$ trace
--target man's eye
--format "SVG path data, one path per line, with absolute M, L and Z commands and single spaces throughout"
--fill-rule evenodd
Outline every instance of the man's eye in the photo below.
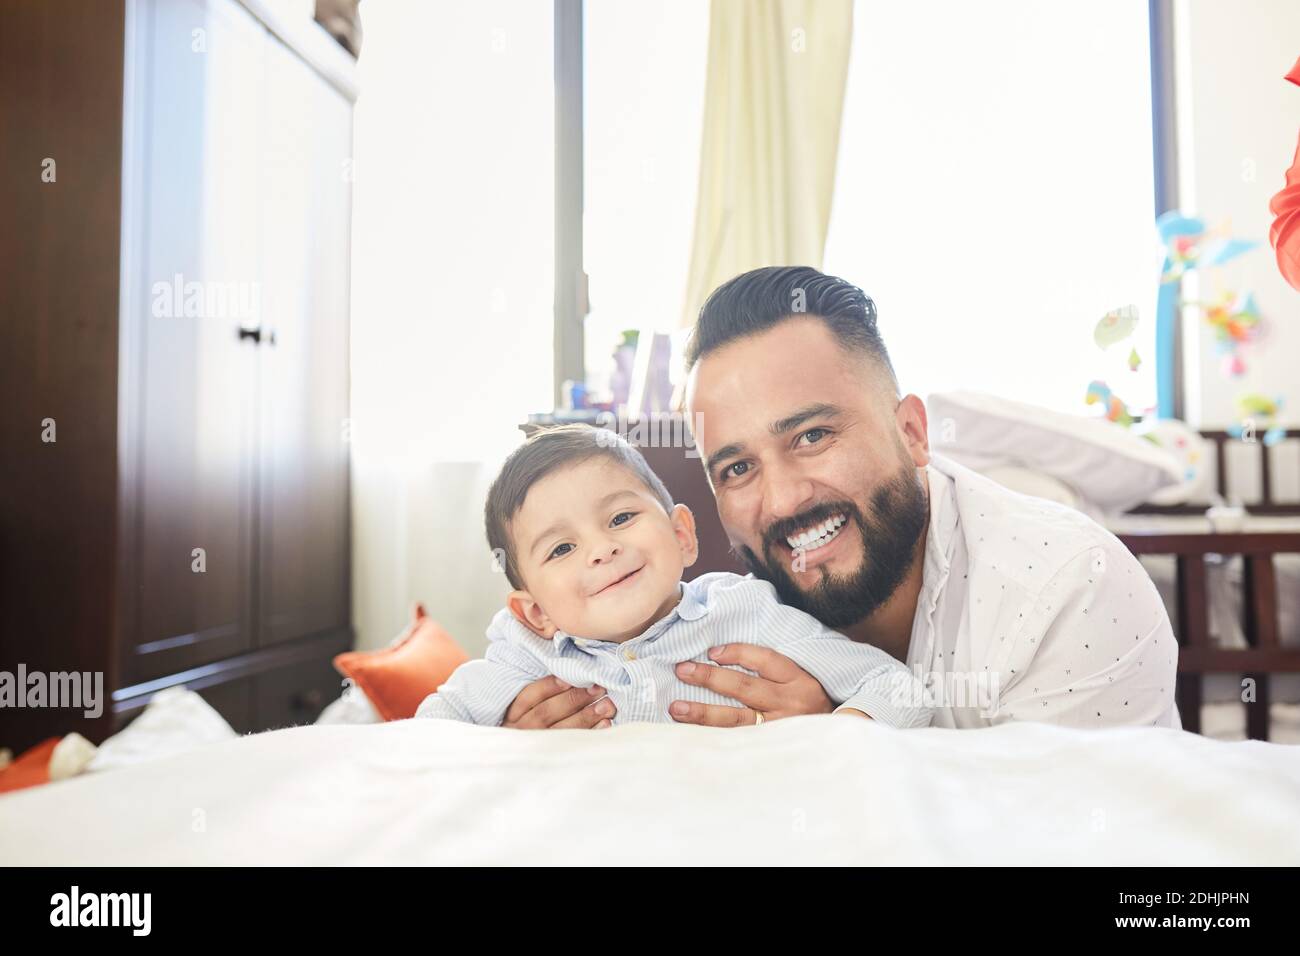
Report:
M 817 443 L 824 438 L 828 431 L 823 428 L 812 428 L 800 435 L 801 439 L 808 439 L 808 444 L 813 444 Z
M 569 543 L 563 543 L 556 546 L 548 556 L 548 558 L 553 558 L 562 556 L 569 551 L 561 549 L 570 549 L 574 546 Z
M 748 470 L 749 466 L 747 462 L 742 461 L 726 466 L 720 473 L 720 480 L 724 482 L 732 478 L 737 478 L 743 476 Z
M 614 516 L 611 522 L 615 527 L 625 523 L 636 515 L 634 512 L 623 512 Z

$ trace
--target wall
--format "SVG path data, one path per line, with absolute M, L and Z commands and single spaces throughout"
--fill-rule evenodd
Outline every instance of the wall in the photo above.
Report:
M 1211 226 L 1229 224 L 1233 236 L 1258 240 L 1265 245 L 1223 266 L 1188 290 L 1191 296 L 1212 300 L 1220 290 L 1252 290 L 1269 329 L 1267 342 L 1243 350 L 1248 371 L 1236 380 L 1223 375 L 1210 328 L 1195 314 L 1185 315 L 1185 366 L 1188 383 L 1186 417 L 1196 427 L 1222 427 L 1240 419 L 1235 403 L 1240 394 L 1254 392 L 1287 398 L 1282 417 L 1289 427 L 1300 427 L 1300 294 L 1283 282 L 1266 238 L 1272 219 L 1268 207 L 1294 157 L 1300 126 L 1300 88 L 1282 79 L 1300 56 L 1300 4 L 1292 0 L 1180 0 L 1175 7 L 1181 202 L 1185 211 L 1202 216 Z

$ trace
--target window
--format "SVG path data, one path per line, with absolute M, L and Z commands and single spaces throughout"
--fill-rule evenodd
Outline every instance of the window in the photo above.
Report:
M 1124 0 L 1102 0 L 1084 5 L 1002 0 L 997 4 L 864 2 L 857 5 L 834 202 L 824 268 L 863 287 L 877 301 L 881 330 L 904 390 L 919 393 L 960 388 L 978 389 L 1066 411 L 1081 412 L 1088 381 L 1102 378 L 1135 412 L 1155 404 L 1154 345 L 1155 298 L 1162 255 L 1154 228 L 1150 61 L 1147 5 Z M 1136 373 L 1128 370 L 1129 343 L 1103 352 L 1092 342 L 1093 327 L 1106 311 L 1136 304 L 1141 318 L 1132 343 L 1143 362 Z
M 624 330 L 674 331 L 680 324 L 691 250 L 703 111 L 709 16 L 709 4 L 700 0 L 668 0 L 649 5 L 642 0 L 606 0 L 584 4 L 584 179 L 583 266 L 589 277 L 590 312 L 585 321 L 585 369 L 588 383 L 600 394 L 610 388 L 611 356 Z
M 546 408 L 550 403 L 554 241 L 554 72 L 551 5 L 530 0 L 499 0 L 481 4 L 378 3 L 365 9 L 366 46 L 359 63 L 361 90 L 355 116 L 354 208 L 353 215 L 353 445 L 360 470 L 381 459 L 492 461 L 519 441 L 518 424 L 529 409 Z

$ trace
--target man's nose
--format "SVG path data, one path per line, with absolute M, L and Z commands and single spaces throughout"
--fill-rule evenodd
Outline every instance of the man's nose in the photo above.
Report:
M 779 463 L 766 467 L 762 476 L 763 488 L 763 517 L 766 523 L 796 515 L 805 510 L 812 502 L 814 484 L 795 467 Z

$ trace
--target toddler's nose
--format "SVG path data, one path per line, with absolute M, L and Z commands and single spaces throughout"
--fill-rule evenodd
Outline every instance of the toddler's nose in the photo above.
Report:
M 591 555 L 591 564 L 598 564 L 608 563 L 615 557 L 621 554 L 622 549 L 621 546 L 614 542 L 607 542 L 593 548 Z

